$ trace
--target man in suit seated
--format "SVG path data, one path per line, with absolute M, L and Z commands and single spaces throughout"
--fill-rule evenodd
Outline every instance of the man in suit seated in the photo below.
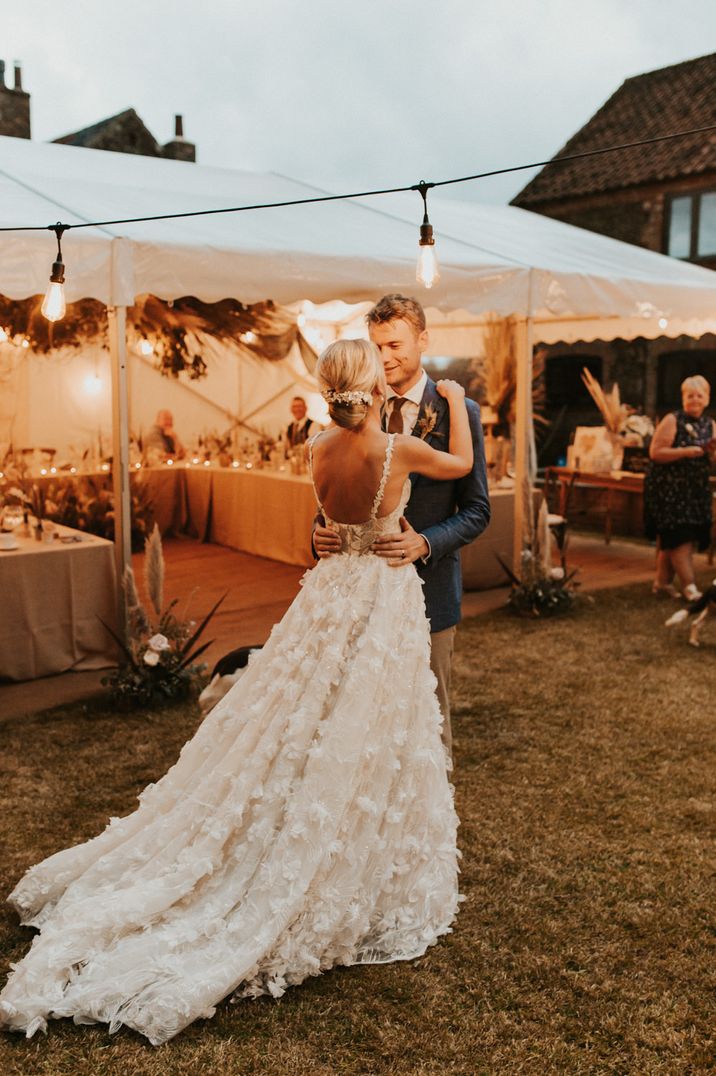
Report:
M 283 438 L 287 453 L 291 450 L 304 444 L 315 430 L 316 424 L 307 417 L 307 405 L 305 399 L 300 396 L 295 396 L 291 403 L 291 412 L 294 420 L 288 426 L 284 433 Z
M 153 463 L 163 462 L 168 459 L 181 459 L 186 455 L 185 450 L 174 429 L 173 416 L 169 410 L 159 410 L 155 422 L 148 432 L 143 443 L 143 450 L 148 462 Z
M 471 473 L 457 480 L 439 481 L 416 475 L 411 476 L 412 490 L 399 533 L 378 539 L 373 550 L 397 569 L 414 564 L 423 581 L 426 611 L 431 627 L 431 666 L 437 680 L 437 693 L 443 718 L 443 740 L 450 753 L 452 744 L 449 697 L 452 658 L 456 626 L 460 619 L 462 586 L 460 548 L 476 539 L 488 526 L 490 515 L 483 437 L 478 404 L 466 398 L 473 443 L 474 461 Z M 414 299 L 398 295 L 386 295 L 366 315 L 370 338 L 381 352 L 388 388 L 385 416 L 386 432 L 420 436 L 436 449 L 449 449 L 449 408 L 422 367 L 422 357 L 429 343 L 423 307 Z M 318 524 L 314 531 L 314 547 L 318 556 L 331 555 L 341 544 L 332 530 Z

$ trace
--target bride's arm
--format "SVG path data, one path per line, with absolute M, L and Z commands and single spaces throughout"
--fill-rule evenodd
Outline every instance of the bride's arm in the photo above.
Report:
M 432 479 L 444 480 L 460 478 L 471 471 L 473 464 L 473 444 L 463 387 L 453 380 L 441 380 L 436 383 L 437 392 L 447 400 L 450 412 L 450 426 L 449 451 L 438 451 L 419 438 L 411 436 L 401 438 L 400 443 L 401 462 L 405 463 L 408 472 L 416 472 Z

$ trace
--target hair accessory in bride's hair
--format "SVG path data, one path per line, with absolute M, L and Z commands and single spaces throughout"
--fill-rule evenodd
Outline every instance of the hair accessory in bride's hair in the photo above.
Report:
M 355 390 L 339 391 L 328 389 L 322 392 L 324 398 L 329 404 L 336 403 L 340 403 L 353 405 L 358 404 L 363 404 L 366 406 L 370 406 L 372 402 L 372 394 L 368 392 Z

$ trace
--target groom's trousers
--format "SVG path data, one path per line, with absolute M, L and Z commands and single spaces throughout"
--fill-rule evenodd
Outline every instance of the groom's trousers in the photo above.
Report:
M 437 680 L 437 686 L 436 691 L 441 712 L 443 717 L 442 738 L 449 755 L 452 759 L 452 738 L 449 694 L 450 690 L 451 672 L 456 626 L 452 626 L 442 631 L 431 633 L 431 668 Z

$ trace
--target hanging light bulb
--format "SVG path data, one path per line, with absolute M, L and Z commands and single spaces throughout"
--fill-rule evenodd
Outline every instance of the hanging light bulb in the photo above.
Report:
M 419 251 L 416 273 L 416 281 L 429 289 L 439 280 L 440 275 L 434 247 L 435 243 L 432 226 L 429 221 L 427 209 L 427 191 L 433 185 L 422 182 L 415 188 L 420 192 L 424 205 L 424 217 L 420 228 Z
M 64 291 L 64 273 L 65 267 L 62 259 L 61 244 L 62 233 L 69 227 L 58 222 L 52 229 L 56 235 L 58 247 L 56 259 L 52 267 L 50 282 L 41 307 L 41 312 L 48 321 L 54 322 L 63 318 L 66 311 L 66 305 Z

